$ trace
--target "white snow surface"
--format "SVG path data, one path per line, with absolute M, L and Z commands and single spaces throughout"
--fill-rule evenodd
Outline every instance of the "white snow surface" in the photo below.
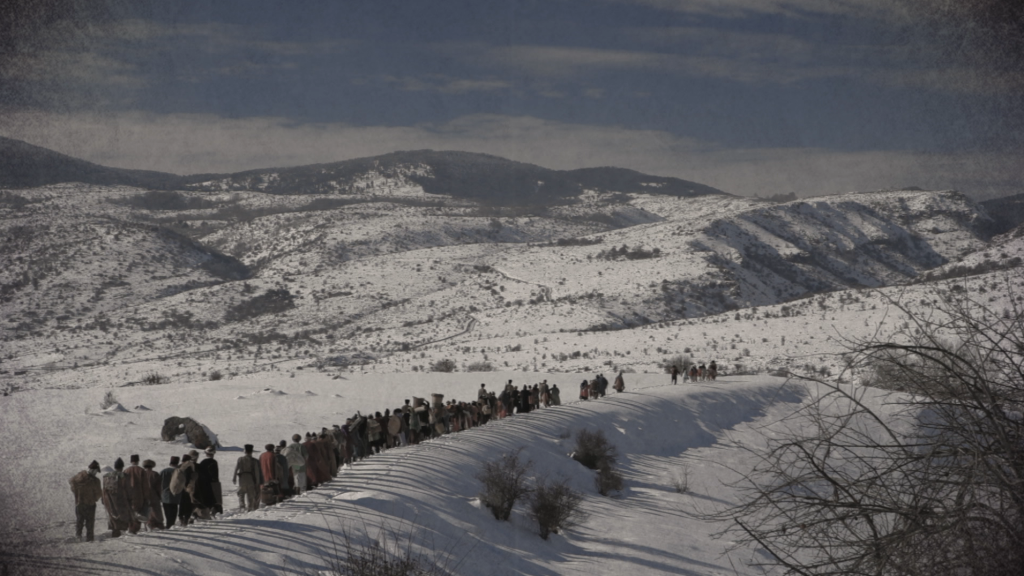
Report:
M 764 557 L 754 549 L 730 550 L 729 542 L 708 536 L 720 527 L 687 517 L 686 512 L 714 509 L 735 500 L 729 484 L 749 462 L 743 447 L 756 447 L 762 442 L 757 427 L 790 417 L 806 395 L 806 389 L 768 376 L 728 377 L 715 382 L 668 385 L 668 375 L 626 374 L 627 391 L 597 401 L 576 402 L 579 375 L 520 373 L 473 374 L 351 374 L 339 380 L 318 373 L 287 379 L 266 376 L 168 386 L 133 387 L 117 391 L 127 405 L 147 404 L 151 411 L 95 415 L 82 410 L 95 400 L 96 390 L 32 390 L 4 398 L 6 442 L 1 452 L 4 462 L 19 462 L 0 473 L 9 498 L 0 529 L 17 562 L 59 569 L 62 573 L 237 574 L 308 574 L 321 570 L 344 529 L 358 537 L 385 527 L 410 536 L 416 550 L 445 558 L 455 574 L 755 574 L 750 562 Z M 470 399 L 481 382 L 494 389 L 510 378 L 518 385 L 546 380 L 560 387 L 565 404 L 376 455 L 343 470 L 335 480 L 305 495 L 250 513 L 239 513 L 230 477 L 244 443 L 260 445 L 339 423 L 358 409 L 364 413 L 400 405 L 409 396 L 443 392 L 446 399 Z M 158 432 L 165 417 L 189 415 L 218 432 L 223 448 L 217 453 L 226 512 L 222 518 L 188 527 L 110 538 L 102 505 L 98 507 L 96 543 L 72 543 L 74 506 L 66 480 L 94 458 L 106 465 L 133 452 L 158 461 L 158 470 L 186 449 L 179 443 L 161 442 Z M 590 516 L 580 526 L 542 540 L 521 506 L 509 522 L 498 522 L 476 498 L 481 486 L 474 477 L 482 462 L 521 447 L 523 458 L 533 461 L 533 477 L 565 478 L 585 496 L 583 507 Z M 573 441 L 568 435 L 582 428 L 601 429 L 618 448 L 626 489 L 607 498 L 596 493 L 592 472 L 569 458 Z M 691 492 L 677 494 L 673 481 L 687 473 Z M 251 394 L 270 387 L 283 395 Z

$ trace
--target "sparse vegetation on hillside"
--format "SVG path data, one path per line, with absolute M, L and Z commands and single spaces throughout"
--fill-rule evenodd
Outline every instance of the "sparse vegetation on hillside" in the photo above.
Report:
M 529 509 L 530 516 L 538 523 L 541 538 L 546 540 L 551 533 L 557 534 L 561 530 L 570 529 L 586 519 L 586 515 L 582 509 L 583 496 L 569 486 L 567 480 L 562 479 L 557 481 L 543 480 L 539 482 L 532 493 Z
M 238 322 L 264 315 L 281 313 L 295 307 L 295 299 L 288 289 L 269 289 L 263 294 L 249 299 L 230 308 L 225 315 L 225 322 Z
M 660 249 L 655 247 L 649 251 L 641 247 L 630 248 L 624 244 L 620 247 L 613 247 L 607 250 L 603 250 L 596 255 L 596 259 L 613 260 L 625 259 L 628 260 L 634 260 L 654 258 L 660 257 L 662 254 Z
M 494 366 L 489 362 L 484 361 L 482 362 L 475 362 L 471 363 L 466 366 L 466 371 L 471 372 L 489 372 L 495 370 Z
M 493 514 L 496 519 L 507 521 L 516 503 L 526 498 L 532 493 L 532 489 L 528 484 L 528 475 L 532 467 L 532 461 L 523 462 L 519 459 L 522 448 L 506 453 L 496 460 L 486 462 L 476 476 L 483 486 L 480 496 L 481 501 Z
M 435 362 L 430 365 L 430 370 L 434 372 L 453 372 L 457 370 L 457 366 L 454 360 L 448 359 L 442 359 Z

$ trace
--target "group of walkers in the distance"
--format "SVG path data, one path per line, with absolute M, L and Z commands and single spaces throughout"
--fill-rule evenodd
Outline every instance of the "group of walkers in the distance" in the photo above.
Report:
M 291 444 L 285 440 L 266 444 L 258 459 L 253 456 L 255 449 L 251 444 L 244 445 L 244 454 L 237 459 L 231 482 L 237 486 L 238 509 L 249 511 L 259 508 L 260 503 L 269 506 L 330 481 L 343 466 L 389 449 L 413 444 L 442 435 L 483 425 L 493 420 L 561 404 L 561 393 L 557 385 L 549 385 L 546 380 L 520 389 L 509 380 L 498 394 L 481 384 L 475 401 L 444 401 L 442 394 L 431 394 L 431 401 L 416 397 L 404 401 L 403 405 L 367 416 L 358 412 L 340 426 L 336 424 L 317 433 L 293 434 Z M 199 452 L 193 449 L 181 457 L 171 456 L 167 467 L 157 473 L 155 461 L 148 459 L 139 464 L 139 455 L 131 455 L 128 468 L 119 457 L 110 471 L 100 477 L 100 464 L 95 461 L 69 480 L 76 505 L 76 538 L 93 541 L 96 505 L 101 499 L 108 515 L 108 525 L 113 537 L 119 537 L 124 530 L 134 535 L 144 526 L 149 530 L 169 529 L 178 521 L 184 527 L 198 519 L 208 520 L 223 513 L 222 492 L 215 446 L 204 449 L 204 459 L 199 462 Z M 593 380 L 584 380 L 580 387 L 580 399 L 596 399 L 605 396 L 609 381 L 598 373 Z M 612 386 L 619 393 L 626 389 L 621 371 Z M 713 361 L 708 374 L 713 380 L 717 368 Z M 672 384 L 676 383 L 678 369 L 672 371 Z
M 693 364 L 686 368 L 685 365 L 682 371 L 684 382 L 688 380 L 694 382 L 701 381 L 716 380 L 718 372 L 717 362 L 712 360 L 709 365 L 701 364 Z M 672 385 L 678 384 L 678 377 L 681 372 L 679 366 L 673 365 L 670 370 L 671 378 Z

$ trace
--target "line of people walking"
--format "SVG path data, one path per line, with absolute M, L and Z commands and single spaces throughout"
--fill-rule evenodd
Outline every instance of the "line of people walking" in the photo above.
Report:
M 365 416 L 357 412 L 340 426 L 336 424 L 317 433 L 293 434 L 290 444 L 285 440 L 267 444 L 257 459 L 254 444 L 244 444 L 244 454 L 236 460 L 231 483 L 236 486 L 239 510 L 252 511 L 318 487 L 336 477 L 341 467 L 393 448 L 405 446 L 443 435 L 483 425 L 491 421 L 561 404 L 561 393 L 557 385 L 549 385 L 546 380 L 519 389 L 509 380 L 497 394 L 481 384 L 475 401 L 445 401 L 442 394 L 432 394 L 429 402 L 424 398 L 413 397 L 404 401 L 404 405 Z M 112 537 L 119 537 L 124 532 L 135 534 L 142 530 L 160 530 L 214 518 L 224 512 L 219 467 L 214 446 L 204 449 L 202 461 L 197 450 L 171 457 L 167 466 L 157 473 L 155 461 L 132 455 L 127 469 L 120 457 L 114 462 L 113 469 L 100 477 L 100 465 L 96 460 L 69 480 L 76 505 L 76 539 L 94 541 L 96 504 L 102 499 Z M 624 385 L 621 372 L 616 380 L 615 389 L 623 392 Z M 589 397 L 598 398 L 604 395 L 604 387 L 600 388 Z M 607 381 L 599 374 L 593 382 L 603 381 L 606 388 Z
M 688 380 L 694 382 L 701 381 L 716 380 L 718 372 L 718 367 L 716 361 L 712 360 L 708 366 L 702 363 L 700 365 L 692 364 L 687 368 L 684 366 L 682 373 L 684 382 Z M 678 384 L 678 377 L 681 372 L 678 366 L 674 365 L 670 368 L 671 382 L 673 385 Z

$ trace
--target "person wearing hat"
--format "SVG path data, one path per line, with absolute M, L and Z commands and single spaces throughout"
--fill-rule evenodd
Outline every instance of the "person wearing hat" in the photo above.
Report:
M 172 493 L 170 488 L 173 475 L 179 466 L 180 460 L 176 455 L 170 458 L 169 466 L 160 472 L 161 498 L 160 498 L 164 515 L 166 519 L 166 528 L 171 528 L 174 524 L 178 514 L 178 508 L 181 501 L 181 495 Z
M 282 475 L 279 469 L 279 462 L 274 451 L 275 445 L 267 443 L 264 447 L 264 452 L 259 458 L 263 484 L 272 486 L 275 496 L 280 496 L 280 484 L 279 479 Z
M 287 445 L 286 440 L 281 440 L 274 450 L 278 466 L 279 471 L 281 475 L 278 479 L 282 489 L 282 494 L 286 497 L 291 496 L 294 492 L 294 482 L 290 470 L 290 466 L 286 457 L 283 452 Z
M 84 525 L 86 532 L 86 541 L 90 542 L 94 541 L 94 531 L 96 504 L 102 497 L 102 484 L 97 476 L 100 470 L 98 462 L 94 460 L 89 465 L 87 469 L 80 472 L 69 480 L 70 486 L 75 499 L 76 524 L 75 525 L 76 537 L 80 542 Z
M 221 501 L 221 488 L 219 480 L 219 468 L 218 463 L 215 459 L 215 449 L 212 445 L 204 449 L 205 459 L 195 466 L 197 473 L 194 492 L 192 496 L 195 507 L 195 515 L 202 519 L 209 519 L 218 514 L 223 512 Z
M 134 454 L 130 456 L 130 464 L 124 471 L 125 476 L 127 477 L 130 488 L 130 493 L 129 498 L 132 504 L 132 508 L 140 522 L 146 518 L 146 480 L 144 470 L 139 464 L 140 458 L 138 454 Z
M 233 476 L 233 484 L 238 485 L 239 510 L 255 511 L 259 506 L 259 488 L 263 481 L 259 463 L 253 456 L 254 446 L 247 443 L 244 447 L 245 454 L 238 458 Z
M 306 490 L 306 460 L 308 455 L 306 449 L 302 444 L 302 436 L 297 433 L 292 435 L 292 443 L 287 446 L 282 452 L 286 456 L 293 479 L 294 485 L 294 490 L 296 495 Z
M 133 512 L 130 497 L 131 488 L 127 477 L 124 472 L 124 461 L 119 457 L 114 464 L 114 470 L 104 475 L 102 482 L 102 499 L 108 515 L 108 526 L 112 532 L 112 538 L 120 537 L 122 530 L 128 530 L 132 535 L 138 532 L 140 525 Z
M 179 521 L 182 526 L 186 526 L 192 522 L 191 518 L 194 508 L 192 497 L 195 487 L 196 477 L 195 460 L 198 455 L 198 451 L 192 450 L 182 457 L 180 466 L 178 467 L 179 473 L 185 477 L 185 489 L 180 492 L 180 501 L 178 509 L 178 515 Z
M 152 460 L 148 459 L 143 461 L 142 466 L 144 473 L 146 487 L 145 494 L 145 513 L 147 529 L 152 530 L 161 530 L 165 528 L 162 509 L 161 492 L 162 488 L 160 474 L 154 470 L 156 463 Z

